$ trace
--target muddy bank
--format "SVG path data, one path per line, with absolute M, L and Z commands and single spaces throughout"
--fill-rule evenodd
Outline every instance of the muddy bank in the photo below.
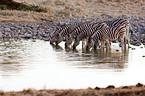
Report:
M 37 39 L 49 41 L 50 39 L 50 38 L 57 28 L 60 28 L 60 26 L 76 22 L 86 21 L 93 20 L 91 19 L 73 18 L 75 19 L 64 19 L 56 21 L 51 22 L 45 21 L 38 23 L 15 23 L 11 22 L 7 23 L 0 23 L 0 37 L 3 39 L 8 39 L 6 38 L 13 39 L 33 39 L 33 40 Z M 122 18 L 129 19 L 134 32 L 134 35 L 132 39 L 131 40 L 131 44 L 138 46 L 140 45 L 140 41 L 141 42 L 144 44 L 145 44 L 145 17 L 127 17 L 126 15 L 122 15 L 117 18 Z M 111 17 L 113 16 L 107 14 L 103 14 L 102 16 L 95 19 L 93 19 L 97 21 L 108 20 L 115 19 L 115 17 Z
M 72 89 L 60 90 L 56 89 L 50 90 L 45 89 L 41 90 L 29 89 L 21 91 L 13 92 L 15 91 L 7 92 L 0 91 L 0 96 L 144 96 L 145 94 L 145 86 L 143 84 L 139 83 L 133 86 L 124 86 L 117 88 L 114 87 L 116 86 L 110 85 L 105 88 L 101 88 L 97 87 L 96 88 L 80 89 Z

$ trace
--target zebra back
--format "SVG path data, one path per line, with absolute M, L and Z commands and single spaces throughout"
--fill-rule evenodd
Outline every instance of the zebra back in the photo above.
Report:
M 58 36 L 56 43 L 58 44 L 62 41 L 65 36 L 69 34 L 77 27 L 85 23 L 83 22 L 76 22 L 78 23 L 74 23 L 68 26 L 67 26 L 61 30 Z
M 111 27 L 124 24 L 128 24 L 128 20 L 126 19 L 114 19 L 116 20 L 106 21 L 105 22 L 109 27 Z

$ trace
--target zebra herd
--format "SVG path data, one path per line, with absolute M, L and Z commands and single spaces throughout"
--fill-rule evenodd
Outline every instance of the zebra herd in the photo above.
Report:
M 65 40 L 65 47 L 67 47 L 71 45 L 74 40 L 74 42 L 72 47 L 74 50 L 78 46 L 80 41 L 85 39 L 86 41 L 86 50 L 89 50 L 92 46 L 93 50 L 94 48 L 95 50 L 98 45 L 101 48 L 105 47 L 105 44 L 107 44 L 106 47 L 110 49 L 111 43 L 113 41 L 117 40 L 121 42 L 122 50 L 127 47 L 126 46 L 127 42 L 129 47 L 130 39 L 130 35 L 134 34 L 133 33 L 132 29 L 128 20 L 126 19 L 114 19 L 116 20 L 100 21 L 95 21 L 95 20 L 83 22 L 79 22 L 71 24 L 65 25 L 67 26 L 62 26 L 62 27 L 55 31 L 51 37 L 50 42 L 51 45 L 52 43 L 53 45 L 54 41 L 57 46 L 61 41 Z

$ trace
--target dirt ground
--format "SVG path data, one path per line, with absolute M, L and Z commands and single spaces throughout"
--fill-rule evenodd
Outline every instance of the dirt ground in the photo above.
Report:
M 15 0 L 15 1 L 29 5 L 36 8 L 41 8 L 45 10 L 45 12 L 39 12 L 31 10 L 20 9 L 18 10 L 12 9 L 14 10 L 10 10 L 5 6 L 1 6 L 0 4 L 0 22 L 33 22 L 50 21 L 54 21 L 63 19 L 80 18 L 85 19 L 89 19 L 98 18 L 104 14 L 108 14 L 108 18 L 112 16 L 113 17 L 117 17 L 123 14 L 127 15 L 129 17 L 135 16 L 138 17 L 144 17 L 145 15 L 145 0 Z M 58 90 L 56 89 L 52 90 L 42 89 L 44 90 L 27 89 L 22 91 L 16 92 L 8 92 L 0 91 L 0 96 L 145 96 L 145 86 L 142 84 L 138 83 L 137 85 L 131 86 L 125 86 L 117 88 L 114 88 L 114 86 L 109 86 L 106 88 L 102 88 L 96 87 L 97 88 L 80 89 L 76 89 Z
M 141 17 L 145 16 L 145 0 L 14 0 L 16 1 L 30 6 L 31 10 L 27 10 L 30 9 L 30 8 L 23 8 L 16 10 L 8 10 L 7 7 L 3 6 L 0 6 L 0 22 L 40 22 L 45 20 L 46 21 L 53 21 L 63 19 L 79 18 L 86 19 L 90 19 L 97 18 L 103 15 L 104 14 L 106 14 L 111 17 L 117 17 L 123 14 L 128 15 L 126 16 L 130 17 L 134 16 Z M 40 12 L 34 11 L 32 10 L 35 9 L 36 8 L 40 8 L 45 10 Z

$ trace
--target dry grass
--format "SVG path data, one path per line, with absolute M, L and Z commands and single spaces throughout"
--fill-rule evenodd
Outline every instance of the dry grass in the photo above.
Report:
M 51 90 L 47 90 L 45 89 L 41 90 L 29 89 L 17 92 L 11 91 L 13 92 L 6 92 L 0 91 L 0 96 L 144 96 L 145 94 L 145 88 L 144 86 L 140 87 L 134 86 L 125 86 L 127 87 L 117 88 L 112 88 L 108 89 L 104 88 L 98 89 L 90 89 L 92 88 L 84 89 L 75 89 L 59 90 L 55 89 Z
M 16 1 L 28 5 L 32 6 L 32 9 L 31 7 L 27 7 L 27 10 L 12 10 L 14 11 L 8 10 L 0 10 L 0 22 L 39 22 L 44 20 L 48 21 L 52 21 L 60 19 L 81 18 L 85 18 L 87 19 L 100 17 L 102 14 L 106 14 L 111 15 L 114 17 L 117 17 L 123 14 L 125 14 L 128 16 L 145 16 L 145 1 L 143 0 L 129 0 L 131 1 L 125 0 L 14 0 Z M 34 7 L 38 7 L 43 12 L 38 12 L 38 10 L 34 8 Z

